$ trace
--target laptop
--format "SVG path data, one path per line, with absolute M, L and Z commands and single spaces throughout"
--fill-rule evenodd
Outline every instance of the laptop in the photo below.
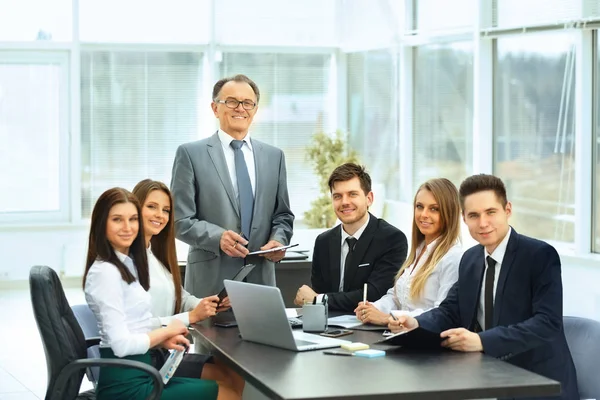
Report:
M 325 337 L 300 331 L 293 331 L 286 315 L 284 303 L 279 288 L 229 280 L 224 281 L 238 325 L 242 339 L 253 342 L 295 351 L 304 351 L 338 347 L 350 341 Z

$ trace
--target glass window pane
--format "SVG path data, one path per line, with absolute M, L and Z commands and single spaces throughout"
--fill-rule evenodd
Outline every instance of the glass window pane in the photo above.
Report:
M 472 156 L 473 64 L 472 43 L 441 44 L 416 47 L 414 57 L 414 71 L 413 170 L 413 193 L 427 178 L 446 177 L 458 186 L 465 177 L 471 174 L 472 166 Z
M 348 54 L 347 58 L 348 92 L 348 123 L 351 147 L 358 152 L 361 163 L 366 165 L 372 179 L 376 202 L 383 205 L 383 199 L 400 200 L 400 185 L 398 171 L 400 167 L 398 97 L 399 90 L 398 81 L 398 64 L 397 55 L 394 50 L 378 50 L 372 51 Z
M 445 0 L 419 0 L 415 2 L 417 14 L 416 28 L 420 31 L 429 31 L 438 29 L 465 28 L 474 26 L 476 19 L 475 10 L 477 9 L 473 5 L 473 0 L 455 0 L 451 1 Z
M 40 41 L 44 40 L 51 41 L 70 41 L 72 37 L 72 0 L 0 0 L 0 41 Z
M 61 65 L 15 64 L 0 64 L 0 144 L 0 171 L 4 195 L 0 197 L 0 213 L 59 211 L 60 207 L 60 92 Z
M 138 181 L 147 178 L 162 181 L 169 185 L 175 151 L 180 144 L 198 139 L 198 98 L 201 93 L 202 54 L 194 53 L 148 52 L 114 52 L 91 51 L 82 53 L 81 72 L 82 217 L 89 216 L 94 202 L 103 191 L 114 186 L 121 186 L 131 190 Z
M 328 117 L 328 110 L 333 106 L 328 101 L 329 72 L 331 60 L 331 55 L 315 54 L 304 54 L 300 55 L 259 53 L 225 53 L 221 64 L 220 77 L 230 76 L 242 72 L 256 82 L 261 92 L 260 104 L 250 132 L 253 137 L 284 150 L 286 160 L 288 187 L 291 207 L 296 216 L 295 227 L 302 226 L 303 215 L 310 207 L 310 202 L 318 196 L 319 190 L 318 181 L 314 174 L 312 165 L 307 159 L 306 147 L 311 144 L 312 135 L 322 130 Z
M 169 43 L 184 44 L 207 43 L 209 39 L 210 27 L 210 0 L 172 0 L 168 2 L 160 0 L 86 0 L 80 2 L 80 37 L 83 42 L 149 43 Z
M 514 212 L 510 223 L 520 232 L 540 239 L 567 242 L 574 242 L 574 206 L 575 164 L 574 140 L 575 134 L 574 105 L 575 56 L 571 33 L 557 33 L 517 36 L 498 39 L 494 78 L 494 172 L 504 180 Z
M 572 0 L 495 0 L 496 4 L 496 9 L 494 18 L 495 22 L 494 26 L 501 27 L 517 27 L 529 25 L 556 23 L 563 21 L 576 19 L 581 16 L 581 5 L 585 0 L 576 1 Z
M 389 0 L 371 0 L 367 2 L 352 0 L 339 0 L 339 10 L 343 10 L 337 15 L 337 20 L 340 27 L 339 32 L 339 39 L 340 47 L 349 52 L 384 48 L 400 42 L 403 33 L 405 13 L 404 12 L 405 6 L 403 1 Z
M 304 46 L 336 46 L 336 24 L 335 1 L 307 0 L 293 2 L 268 0 L 253 0 L 249 2 L 244 2 L 241 10 L 242 3 L 235 1 L 215 1 L 215 20 L 216 42 L 222 44 L 245 45 L 281 45 Z

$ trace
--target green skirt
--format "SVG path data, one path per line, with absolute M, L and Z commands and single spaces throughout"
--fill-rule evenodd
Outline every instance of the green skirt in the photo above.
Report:
M 140 370 L 128 368 L 106 367 L 101 367 L 99 380 L 96 389 L 97 400 L 144 400 L 151 392 L 154 385 L 152 380 L 148 374 Z M 165 400 L 188 399 L 208 399 L 213 400 L 217 398 L 218 388 L 216 381 L 188 378 L 181 378 L 173 377 L 163 389 L 161 399 Z M 138 361 L 151 365 L 150 352 L 140 355 L 125 356 L 123 359 Z M 100 348 L 101 358 L 117 358 L 110 348 Z

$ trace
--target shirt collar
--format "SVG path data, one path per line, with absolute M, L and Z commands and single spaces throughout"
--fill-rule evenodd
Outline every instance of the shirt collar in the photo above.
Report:
M 505 237 L 504 238 L 496 248 L 493 252 L 492 254 L 489 254 L 485 248 L 484 246 L 484 257 L 491 256 L 491 258 L 495 260 L 497 264 L 502 264 L 502 261 L 506 251 L 508 242 L 510 238 L 512 229 L 510 226 L 509 229 Z
M 348 235 L 343 228 L 343 224 L 340 228 L 342 233 L 341 237 L 342 239 L 342 246 L 346 239 L 346 238 L 351 236 L 356 239 L 358 240 L 366 228 L 371 218 L 371 216 L 369 213 L 369 217 L 367 220 L 353 235 Z
M 218 137 L 222 144 L 225 148 L 229 148 L 231 144 L 232 141 L 235 140 L 234 138 L 222 130 L 220 128 L 218 131 Z M 250 132 L 248 132 L 246 136 L 242 139 L 251 151 L 252 151 L 252 145 L 250 136 Z
M 116 250 L 114 250 L 115 253 L 121 262 L 129 269 L 132 274 L 137 277 L 137 273 L 133 260 L 130 256 L 124 254 Z

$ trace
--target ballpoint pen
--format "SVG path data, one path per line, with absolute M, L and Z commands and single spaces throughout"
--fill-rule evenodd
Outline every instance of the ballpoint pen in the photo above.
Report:
M 364 283 L 363 296 L 363 304 L 365 304 L 366 306 L 367 298 L 367 283 Z

